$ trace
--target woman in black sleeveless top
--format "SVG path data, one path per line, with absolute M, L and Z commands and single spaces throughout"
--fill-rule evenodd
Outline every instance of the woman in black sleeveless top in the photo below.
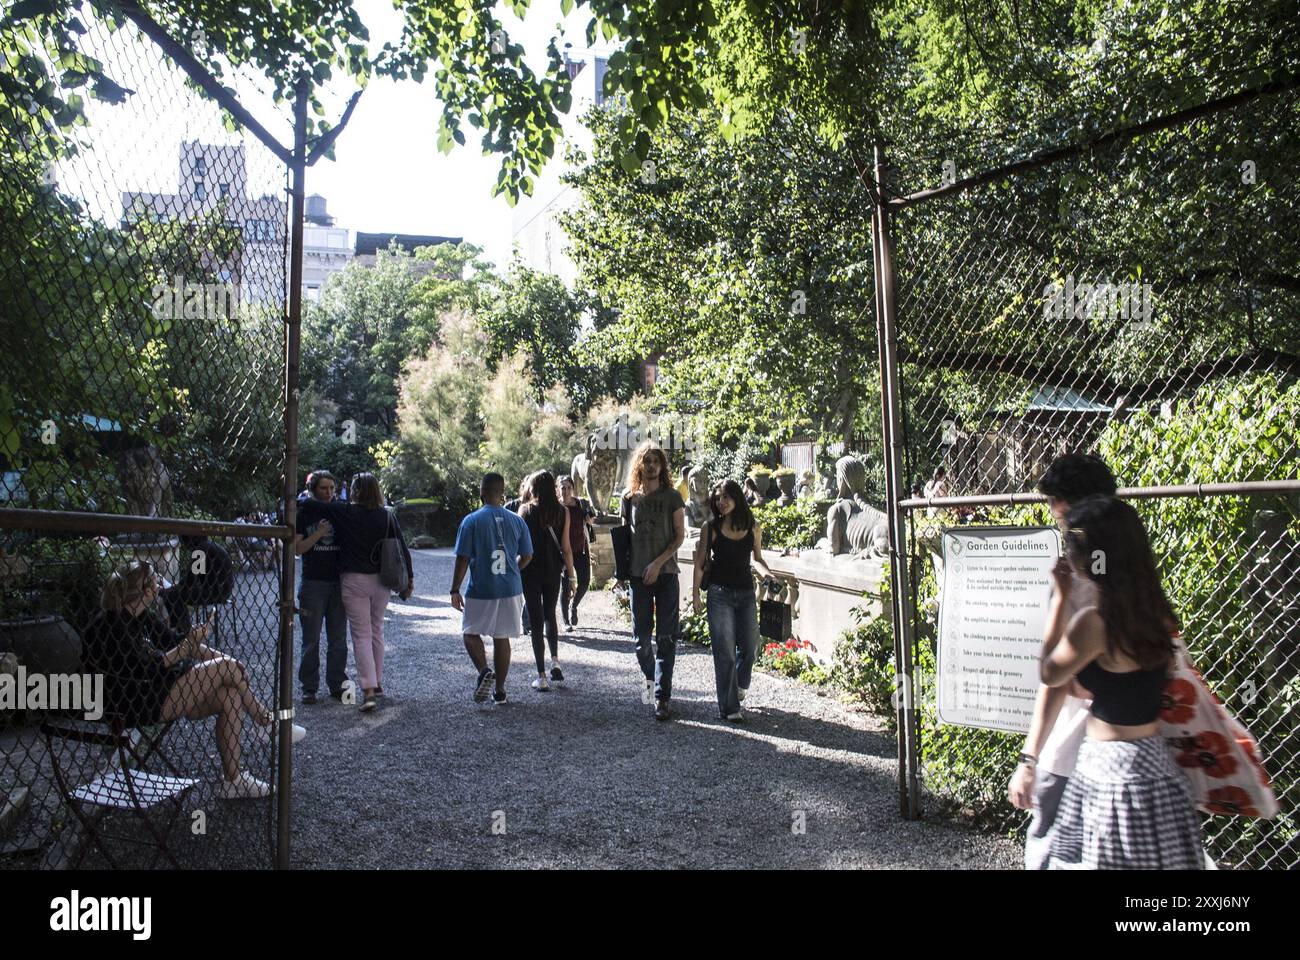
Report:
M 563 683 L 564 677 L 558 658 L 558 631 L 556 607 L 560 592 L 562 576 L 567 576 L 571 585 L 574 579 L 574 562 L 570 545 L 569 513 L 559 501 L 554 475 L 543 469 L 530 477 L 531 499 L 520 508 L 519 516 L 526 522 L 533 545 L 533 559 L 521 572 L 526 606 L 538 674 L 532 685 L 533 689 L 543 692 L 550 690 L 550 682 Z M 552 664 L 549 680 L 545 670 L 545 649 L 549 642 Z
M 744 721 L 740 703 L 746 696 L 757 652 L 758 638 L 757 608 L 751 564 L 769 580 L 773 578 L 761 555 L 761 533 L 739 484 L 731 479 L 715 485 L 710 501 L 711 519 L 703 525 L 696 550 L 693 593 L 693 610 L 700 613 L 700 588 L 707 577 L 707 609 L 719 710 L 724 718 L 733 722 Z
M 1201 869 L 1203 865 L 1199 823 L 1188 782 L 1179 769 L 1159 724 L 1165 679 L 1174 659 L 1171 635 L 1178 630 L 1177 620 L 1163 591 L 1145 528 L 1132 505 L 1112 497 L 1096 496 L 1078 501 L 1066 515 L 1066 555 L 1053 572 L 1057 588 L 1050 611 L 1041 656 L 1041 680 L 1054 688 L 1076 681 L 1092 693 L 1091 714 L 1077 763 L 1062 796 L 1050 842 L 1048 869 Z M 1097 585 L 1097 604 L 1077 610 L 1067 622 L 1072 581 L 1071 570 Z

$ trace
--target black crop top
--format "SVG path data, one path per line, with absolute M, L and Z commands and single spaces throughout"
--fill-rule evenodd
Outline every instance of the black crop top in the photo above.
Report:
M 1125 726 L 1141 726 L 1156 720 L 1159 714 L 1168 671 L 1165 667 L 1120 673 L 1104 670 L 1095 659 L 1078 672 L 1076 680 L 1093 694 L 1091 714 L 1104 722 Z
M 719 529 L 710 529 L 703 535 L 709 539 L 710 556 L 709 583 L 736 589 L 753 588 L 753 577 L 750 571 L 750 560 L 753 548 L 753 532 L 752 528 L 737 540 L 723 535 Z

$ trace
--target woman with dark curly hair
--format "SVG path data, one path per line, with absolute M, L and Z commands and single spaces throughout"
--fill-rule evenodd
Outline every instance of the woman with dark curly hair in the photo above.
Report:
M 1132 505 L 1109 496 L 1093 496 L 1077 502 L 1066 515 L 1065 554 L 1053 571 L 1056 586 L 1041 654 L 1041 681 L 1057 688 L 1075 681 L 1092 695 L 1092 707 L 1078 761 L 1062 798 L 1048 853 L 1048 869 L 1203 869 L 1199 823 L 1189 786 L 1158 727 L 1163 690 L 1174 659 L 1171 635 L 1179 630 L 1177 620 L 1164 593 L 1145 528 Z M 1072 570 L 1097 586 L 1097 603 L 1079 609 L 1066 621 L 1073 585 Z

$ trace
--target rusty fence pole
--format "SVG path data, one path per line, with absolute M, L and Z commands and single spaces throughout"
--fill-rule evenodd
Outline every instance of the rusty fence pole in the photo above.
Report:
M 882 146 L 875 146 L 876 200 L 872 225 L 875 271 L 877 321 L 888 524 L 890 541 L 891 599 L 895 646 L 895 706 L 897 713 L 900 815 L 907 819 L 919 819 L 920 809 L 916 712 L 916 682 L 913 670 L 913 607 L 905 515 L 901 503 L 907 496 L 904 478 L 901 415 L 902 397 L 897 358 L 896 294 L 893 253 L 889 229 L 889 212 L 886 185 L 886 163 Z
M 309 82 L 305 75 L 298 79 L 294 112 L 294 145 L 290 167 L 291 185 L 291 206 L 288 304 L 285 332 L 285 352 L 283 513 L 285 526 L 295 529 L 297 499 L 299 370 L 302 296 L 304 193 L 306 161 L 306 117 Z M 285 542 L 281 575 L 279 657 L 279 749 L 280 757 L 277 786 L 276 869 L 288 869 L 290 861 L 292 757 L 294 593 L 296 557 L 291 538 Z

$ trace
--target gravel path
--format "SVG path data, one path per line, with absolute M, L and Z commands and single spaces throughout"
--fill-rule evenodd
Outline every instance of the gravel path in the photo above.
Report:
M 384 706 L 370 716 L 326 698 L 297 712 L 310 733 L 295 751 L 293 858 L 295 867 L 878 868 L 1019 868 L 1022 850 L 1011 841 L 898 818 L 893 740 L 873 718 L 788 679 L 756 672 L 747 703 L 749 722 L 738 728 L 717 719 L 710 653 L 697 647 L 679 647 L 674 680 L 675 720 L 657 724 L 640 699 L 640 677 L 628 631 L 605 592 L 584 599 L 580 630 L 560 640 L 567 685 L 546 694 L 534 692 L 531 643 L 516 638 L 506 704 L 478 706 L 471 702 L 474 673 L 459 636 L 459 618 L 446 593 L 454 561 L 450 550 L 414 551 L 418 594 L 389 608 Z

